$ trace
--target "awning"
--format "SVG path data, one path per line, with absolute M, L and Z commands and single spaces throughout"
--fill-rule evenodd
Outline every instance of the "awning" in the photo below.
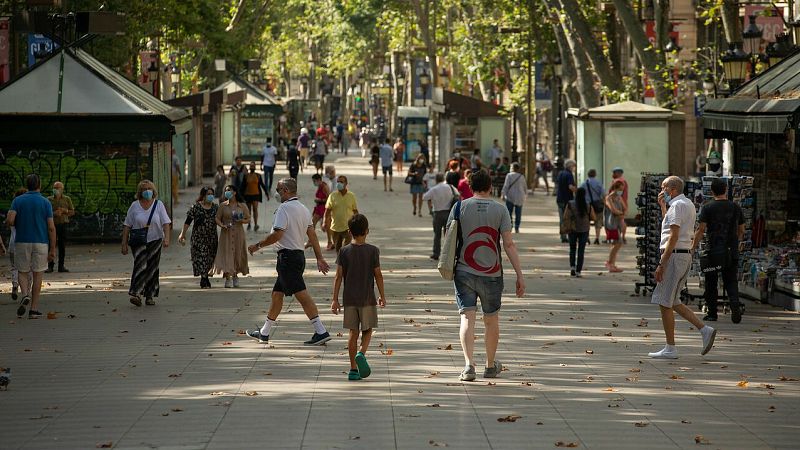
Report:
M 739 133 L 772 134 L 782 134 L 791 124 L 792 114 L 774 115 L 742 115 L 728 114 L 720 112 L 711 112 L 707 111 L 703 113 L 703 127 L 707 130 L 715 130 Z

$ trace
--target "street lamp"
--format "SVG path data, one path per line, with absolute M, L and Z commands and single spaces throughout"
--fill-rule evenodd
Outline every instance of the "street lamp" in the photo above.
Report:
M 750 49 L 751 74 L 751 78 L 756 77 L 756 65 L 759 60 L 760 41 L 763 35 L 763 30 L 756 25 L 756 15 L 749 15 L 749 24 L 742 34 L 743 39 L 748 45 Z
M 729 82 L 730 87 L 732 90 L 737 88 L 745 78 L 747 69 L 747 65 L 750 58 L 744 51 L 739 48 L 740 43 L 732 42 L 734 43 L 729 43 L 729 48 L 720 58 L 722 62 L 724 71 Z
M 788 23 L 788 24 L 791 29 L 793 35 L 795 48 L 800 47 L 800 17 L 796 20 Z
M 563 70 L 563 66 L 562 61 L 560 55 L 556 55 L 552 62 L 554 70 L 554 75 L 560 79 L 562 76 Z
M 518 151 L 517 118 L 517 106 L 513 104 L 512 111 L 512 131 L 511 154 L 512 162 L 518 162 Z M 509 72 L 511 77 L 512 87 L 513 88 L 516 79 L 518 79 L 521 74 L 520 64 L 516 61 L 511 61 L 509 64 Z
M 790 36 L 784 33 L 776 35 L 776 41 L 769 44 L 766 48 L 766 55 L 768 59 L 769 66 L 771 67 L 778 63 L 786 57 L 792 52 L 792 47 L 790 43 Z
M 431 83 L 430 75 L 426 71 L 419 75 L 419 81 L 421 86 L 423 90 L 423 106 L 426 106 L 426 101 L 427 97 L 428 89 Z
M 157 89 L 158 87 L 159 69 L 156 64 L 156 60 L 154 59 L 150 61 L 150 65 L 147 70 L 148 75 L 148 79 L 152 84 L 152 94 L 157 97 L 158 94 Z

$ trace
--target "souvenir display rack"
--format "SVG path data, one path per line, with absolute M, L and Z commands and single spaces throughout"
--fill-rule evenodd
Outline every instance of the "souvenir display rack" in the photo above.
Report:
M 658 265 L 660 257 L 659 249 L 662 217 L 661 211 L 658 201 L 658 196 L 661 190 L 661 183 L 669 175 L 662 173 L 643 173 L 641 178 L 640 191 L 637 195 L 636 204 L 639 210 L 640 222 L 636 229 L 637 236 L 636 240 L 639 253 L 637 257 L 637 266 L 640 276 L 643 277 L 643 281 L 635 283 L 635 293 L 645 295 L 653 290 L 656 284 L 655 277 L 655 270 Z

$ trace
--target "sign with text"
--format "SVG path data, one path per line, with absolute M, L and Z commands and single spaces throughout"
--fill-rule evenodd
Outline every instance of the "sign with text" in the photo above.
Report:
M 764 53 L 767 44 L 776 41 L 776 35 L 784 32 L 783 13 L 783 8 L 775 8 L 771 6 L 759 5 L 745 5 L 745 17 L 743 17 L 743 30 L 749 25 L 749 15 L 756 15 L 755 23 L 763 32 L 763 34 L 757 52 Z M 745 38 L 743 50 L 747 53 L 753 53 L 749 42 Z
M 32 66 L 42 59 L 48 56 L 54 49 L 58 47 L 51 39 L 41 34 L 36 34 L 30 33 L 28 36 L 28 44 L 27 48 L 28 60 L 28 67 Z

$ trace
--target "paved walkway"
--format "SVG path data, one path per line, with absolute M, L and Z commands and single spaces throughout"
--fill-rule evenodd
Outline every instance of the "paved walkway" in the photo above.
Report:
M 16 320 L 4 260 L 1 305 L 5 319 L 0 330 L 0 365 L 14 368 L 10 390 L 0 393 L 0 448 L 161 448 L 165 449 L 304 448 L 549 448 L 562 447 L 630 449 L 690 448 L 703 443 L 715 448 L 797 448 L 800 431 L 800 316 L 750 302 L 742 324 L 734 325 L 722 314 L 716 347 L 705 357 L 699 356 L 700 337 L 685 321 L 678 321 L 679 361 L 653 361 L 645 354 L 663 346 L 663 336 L 657 310 L 646 297 L 633 296 L 635 249 L 631 243 L 622 251 L 624 273 L 611 275 L 600 271 L 608 248 L 589 246 L 584 279 L 568 278 L 567 247 L 557 243 L 555 203 L 537 191 L 524 208 L 523 232 L 516 236 L 529 290 L 523 299 L 505 296 L 501 319 L 502 338 L 498 357 L 508 368 L 498 380 L 461 383 L 456 378 L 463 365 L 451 285 L 441 280 L 429 258 L 432 235 L 429 217 L 411 217 L 410 197 L 400 175 L 395 181 L 395 193 L 384 193 L 363 158 L 352 156 L 336 160 L 338 172 L 349 176 L 361 210 L 371 221 L 370 241 L 379 246 L 389 296 L 369 355 L 374 375 L 359 382 L 347 382 L 346 337 L 337 337 L 324 347 L 302 347 L 312 329 L 296 301 L 287 302 L 268 348 L 242 336 L 243 330 L 263 322 L 269 290 L 274 280 L 274 254 L 265 251 L 250 260 L 251 274 L 238 290 L 222 290 L 219 278 L 213 279 L 215 290 L 201 291 L 192 277 L 187 247 L 174 246 L 164 253 L 161 296 L 156 307 L 133 308 L 125 294 L 130 258 L 119 255 L 118 245 L 72 247 L 68 265 L 73 274 L 47 276 L 41 310 L 55 313 L 55 320 Z M 307 272 L 309 286 L 333 335 L 342 331 L 340 319 L 327 312 L 333 277 Z M 309 172 L 302 175 L 301 198 L 308 204 L 313 195 Z M 266 205 L 270 220 L 276 203 Z

